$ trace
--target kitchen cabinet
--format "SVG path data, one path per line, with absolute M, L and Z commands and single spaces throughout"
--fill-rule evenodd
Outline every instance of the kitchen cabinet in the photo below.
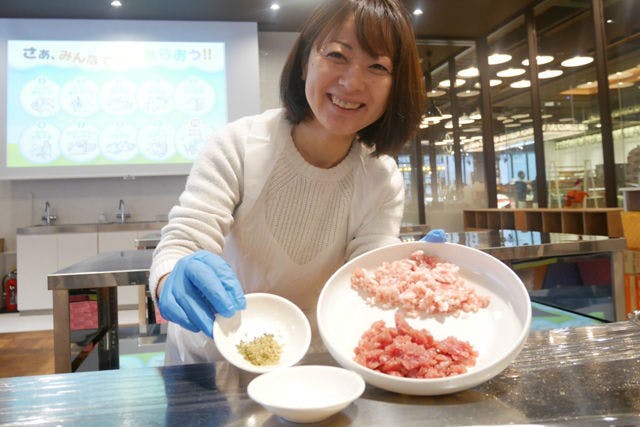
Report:
M 135 240 L 163 227 L 164 222 L 142 222 L 121 224 L 114 223 L 104 224 L 93 224 L 38 226 L 17 229 L 18 306 L 18 311 L 52 310 L 53 305 L 51 292 L 47 289 L 47 275 L 102 252 L 137 249 Z M 138 305 L 139 293 L 133 286 L 129 289 L 118 289 L 118 304 L 122 306 Z
M 52 310 L 52 296 L 47 287 L 47 275 L 69 265 L 82 260 L 89 256 L 97 255 L 97 234 L 93 232 L 81 233 L 39 234 L 29 235 L 17 235 L 18 311 Z

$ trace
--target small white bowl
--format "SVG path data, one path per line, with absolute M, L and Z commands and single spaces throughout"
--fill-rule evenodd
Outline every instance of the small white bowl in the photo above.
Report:
M 249 383 L 247 392 L 250 397 L 270 412 L 286 420 L 298 423 L 309 423 L 321 421 L 339 412 L 345 408 L 352 402 L 361 396 L 365 388 L 365 383 L 361 376 L 354 372 L 341 368 L 330 366 L 305 365 L 275 370 L 257 377 Z
M 246 294 L 246 309 L 240 311 L 230 318 L 217 315 L 213 327 L 214 342 L 218 350 L 226 360 L 238 368 L 255 373 L 264 373 L 278 368 L 292 366 L 299 362 L 305 355 L 309 347 L 311 339 L 311 331 L 309 321 L 299 307 L 283 297 L 265 293 Z M 272 334 L 283 350 L 278 364 L 259 366 L 253 364 L 248 361 L 239 353 L 237 346 L 241 341 L 248 342 L 265 334 Z

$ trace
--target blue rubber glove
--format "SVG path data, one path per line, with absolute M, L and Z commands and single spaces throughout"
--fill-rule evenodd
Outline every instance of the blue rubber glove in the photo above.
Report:
M 434 243 L 442 243 L 446 242 L 446 235 L 444 230 L 442 229 L 433 229 L 428 232 L 424 237 L 419 240 Z
M 246 302 L 242 288 L 232 269 L 222 258 L 207 251 L 200 250 L 179 260 L 174 269 L 164 282 L 158 302 L 159 309 L 163 317 L 191 331 L 196 332 L 203 331 L 208 337 L 213 337 L 213 324 L 216 312 L 225 317 L 232 317 L 236 311 L 246 308 Z

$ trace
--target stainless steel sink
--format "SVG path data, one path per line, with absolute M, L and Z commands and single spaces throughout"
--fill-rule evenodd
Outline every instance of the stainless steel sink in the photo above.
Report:
M 61 224 L 54 224 L 50 225 L 44 224 L 38 224 L 27 227 L 17 228 L 17 235 L 44 234 L 69 233 L 102 232 L 111 231 L 146 230 L 160 230 L 166 223 L 166 221 L 132 221 L 124 223 L 117 222 L 99 223 Z

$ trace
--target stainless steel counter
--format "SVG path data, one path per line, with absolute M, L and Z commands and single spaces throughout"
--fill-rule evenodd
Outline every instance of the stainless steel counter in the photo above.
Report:
M 166 221 L 132 221 L 123 223 L 116 222 L 102 223 L 69 224 L 49 225 L 36 225 L 17 229 L 17 235 L 31 235 L 46 234 L 69 233 L 82 233 L 118 231 L 145 230 L 160 230 L 166 223 Z
M 640 325 L 625 321 L 596 326 L 532 332 L 519 357 L 498 376 L 472 389 L 446 396 L 424 397 L 396 394 L 368 386 L 362 396 L 338 414 L 317 425 L 326 426 L 385 426 L 422 427 L 508 425 L 582 426 L 640 426 Z M 112 426 L 135 425 L 180 426 L 294 426 L 269 413 L 247 396 L 246 386 L 255 377 L 222 361 L 215 364 L 200 364 L 154 368 L 144 368 L 0 379 L 0 425 L 89 425 Z M 335 364 L 332 358 L 315 343 L 301 364 Z
M 99 357 L 101 369 L 118 368 L 117 309 L 117 286 L 147 285 L 153 249 L 102 253 L 70 266 L 48 276 L 48 288 L 53 291 L 54 301 L 54 331 L 55 365 L 56 372 L 71 372 L 72 368 L 69 346 L 69 313 L 68 296 L 70 290 L 85 289 L 96 289 L 98 294 L 99 325 L 104 329 L 105 338 L 100 342 Z M 489 230 L 483 231 L 447 234 L 448 240 L 483 250 L 506 262 L 515 260 L 576 254 L 605 253 L 611 255 L 614 280 L 614 288 L 615 306 L 618 320 L 624 319 L 624 287 L 622 251 L 625 247 L 625 239 L 600 236 L 583 236 L 567 234 L 532 232 L 518 232 L 511 230 Z

